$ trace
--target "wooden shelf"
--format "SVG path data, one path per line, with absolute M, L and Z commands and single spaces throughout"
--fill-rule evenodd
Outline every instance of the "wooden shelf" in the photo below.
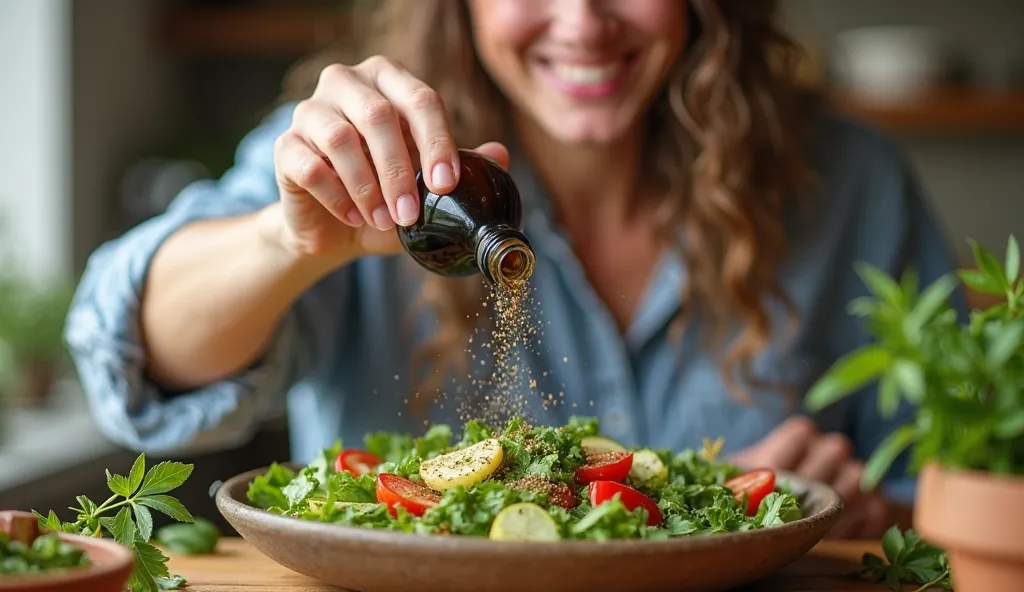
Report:
M 896 132 L 961 132 L 1024 131 L 1024 91 L 991 93 L 966 88 L 943 90 L 908 104 L 896 106 L 878 106 L 839 95 L 835 100 L 839 108 L 852 115 Z
M 350 29 L 350 19 L 347 11 L 309 10 L 268 7 L 244 9 L 188 9 L 167 14 L 160 24 L 163 43 L 176 54 L 198 57 L 299 58 L 345 38 Z M 952 132 L 961 133 L 1003 131 L 1024 131 L 1024 91 L 988 93 L 971 89 L 949 89 L 935 93 L 915 102 L 897 106 L 878 106 L 847 96 L 837 95 L 835 102 L 841 110 L 895 132 Z
M 161 37 L 164 44 L 177 54 L 205 57 L 229 57 L 286 58 L 298 57 L 323 48 L 343 38 L 349 32 L 349 15 L 344 11 L 306 10 L 267 8 L 252 9 L 194 9 L 175 12 L 166 15 L 161 22 Z

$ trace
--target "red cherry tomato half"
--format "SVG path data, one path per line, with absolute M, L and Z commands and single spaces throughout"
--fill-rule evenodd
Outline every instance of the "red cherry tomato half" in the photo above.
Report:
M 632 511 L 639 507 L 643 507 L 648 513 L 647 526 L 658 526 L 662 520 L 662 515 L 657 505 L 651 498 L 636 490 L 620 483 L 609 481 L 594 481 L 589 484 L 589 500 L 594 507 L 612 499 L 617 493 L 620 500 L 626 508 Z
M 381 464 L 382 460 L 378 457 L 366 451 L 355 449 L 345 449 L 340 452 L 336 460 L 335 467 L 337 472 L 347 471 L 357 477 L 372 472 L 375 468 Z
M 774 491 L 775 481 L 775 474 L 771 470 L 763 469 L 757 469 L 738 476 L 726 482 L 724 486 L 732 490 L 737 500 L 741 501 L 745 493 L 747 497 L 746 515 L 751 516 L 756 515 L 760 503 L 768 494 Z
M 575 474 L 577 481 L 584 484 L 596 481 L 624 481 L 628 475 L 632 465 L 633 456 L 632 452 L 610 451 L 608 452 L 592 453 L 587 455 L 587 463 L 583 466 L 576 469 Z
M 394 474 L 382 473 L 377 476 L 376 483 L 376 497 L 378 502 L 386 505 L 393 516 L 397 515 L 396 506 L 402 506 L 411 514 L 421 517 L 427 509 L 441 502 L 441 495 L 425 486 Z

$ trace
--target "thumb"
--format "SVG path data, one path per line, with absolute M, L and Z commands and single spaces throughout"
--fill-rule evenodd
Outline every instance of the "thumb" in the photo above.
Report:
M 508 149 L 502 144 L 498 142 L 488 142 L 477 147 L 474 151 L 493 159 L 504 169 L 508 169 L 510 159 Z

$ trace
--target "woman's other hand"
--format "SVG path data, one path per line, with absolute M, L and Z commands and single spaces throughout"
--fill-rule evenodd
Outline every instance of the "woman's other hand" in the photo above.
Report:
M 760 442 L 734 455 L 729 461 L 748 468 L 765 468 L 790 471 L 810 479 L 830 484 L 842 497 L 846 506 L 842 518 L 829 534 L 831 538 L 879 538 L 892 523 L 897 522 L 903 527 L 909 527 L 909 509 L 890 506 L 877 491 L 865 492 L 861 490 L 860 484 L 864 469 L 863 462 L 854 457 L 853 445 L 846 436 L 838 433 L 821 433 L 809 418 L 798 416 L 789 419 L 774 430 Z
M 444 106 L 439 94 L 398 65 L 382 57 L 372 57 L 355 66 L 335 64 L 323 69 L 312 97 L 297 104 L 291 126 L 275 143 L 275 171 L 280 192 L 283 223 L 271 227 L 285 246 L 295 254 L 353 259 L 365 254 L 389 254 L 401 248 L 394 229 L 395 223 L 408 226 L 417 220 L 420 208 L 415 173 L 423 169 L 427 188 L 440 193 L 452 190 L 459 181 L 460 162 Z M 508 151 L 500 144 L 488 143 L 476 149 L 508 167 Z

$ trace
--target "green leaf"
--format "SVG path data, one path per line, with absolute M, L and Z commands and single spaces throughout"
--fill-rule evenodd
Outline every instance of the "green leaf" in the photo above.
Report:
M 111 475 L 108 470 L 107 474 L 108 476 L 107 484 L 108 488 L 114 493 L 120 496 L 127 498 L 131 496 L 132 492 L 129 481 L 126 477 L 117 474 Z
M 154 578 L 148 576 L 144 569 L 139 564 L 139 560 L 135 559 L 137 564 L 131 575 L 129 586 L 131 592 L 160 592 L 159 586 Z
M 915 425 L 906 425 L 898 428 L 891 433 L 882 441 L 871 456 L 865 467 L 862 478 L 862 488 L 866 490 L 874 489 L 880 482 L 891 465 L 899 455 L 919 438 L 919 433 Z
M 890 355 L 888 351 L 877 345 L 863 347 L 840 358 L 810 389 L 805 400 L 805 405 L 811 413 L 817 412 L 860 389 L 870 381 L 879 377 L 890 365 Z
M 95 514 L 98 508 L 96 503 L 94 502 L 88 497 L 84 495 L 80 495 L 75 498 L 84 514 L 90 515 Z
M 899 565 L 902 561 L 903 555 L 905 548 L 905 541 L 903 535 L 898 526 L 892 525 L 884 534 L 882 540 L 882 548 L 884 553 L 890 564 L 894 565 Z
M 131 505 L 134 513 L 139 538 L 143 541 L 149 541 L 152 535 L 153 525 L 153 519 L 149 509 L 136 503 Z
M 130 489 L 133 494 L 137 491 L 141 484 L 145 474 L 145 454 L 141 453 L 134 462 L 129 474 L 128 480 Z
M 1018 321 L 1003 327 L 996 337 L 992 340 L 986 353 L 986 361 L 991 371 L 999 371 L 1020 348 L 1022 339 L 1024 336 L 1024 323 Z
M 925 393 L 925 379 L 921 366 L 911 360 L 899 359 L 894 362 L 891 371 L 895 381 L 903 392 L 908 400 L 915 404 L 920 404 L 924 397 Z M 892 414 L 897 410 L 893 407 Z
M 856 263 L 855 269 L 872 293 L 881 299 L 895 306 L 901 306 L 903 298 L 903 293 L 899 284 L 889 276 L 876 267 L 866 263 Z
M 37 517 L 39 529 L 52 531 L 55 532 L 62 532 L 63 526 L 59 518 L 53 510 L 50 510 L 48 515 L 44 516 L 33 509 L 33 514 Z
M 948 299 L 957 286 L 957 279 L 949 274 L 941 277 L 932 283 L 919 297 L 913 309 L 907 317 L 907 323 L 913 331 L 917 332 L 948 303 Z
M 994 434 L 998 437 L 1004 440 L 1014 440 L 1024 435 L 1024 408 L 1019 408 L 999 419 L 994 430 Z
M 193 517 L 190 513 L 176 498 L 166 495 L 157 494 L 135 498 L 135 503 L 145 506 L 162 513 L 180 522 L 193 522 Z
M 211 522 L 199 517 L 193 524 L 174 524 L 163 527 L 157 533 L 157 540 L 171 551 L 179 554 L 196 555 L 213 553 L 220 538 L 221 534 L 218 528 Z
M 986 249 L 973 239 L 969 239 L 968 241 L 972 248 L 976 264 L 978 268 L 1000 287 L 999 293 L 1004 293 L 1008 287 L 1007 279 L 1003 267 L 991 252 Z
M 1020 267 L 1020 252 L 1018 243 L 1015 237 L 1011 235 L 1008 240 L 1005 258 L 1005 271 L 1007 279 L 1010 284 L 1014 283 L 1018 279 Z
M 132 592 L 149 591 L 158 592 L 159 587 L 155 581 L 159 578 L 166 578 L 170 576 L 166 563 L 168 559 L 158 548 L 149 543 L 137 541 L 135 545 L 136 564 L 131 579 Z
M 193 465 L 170 461 L 164 461 L 152 467 L 146 475 L 138 492 L 138 496 L 146 496 L 168 492 L 182 485 L 192 473 Z
M 894 569 L 890 569 L 890 570 L 886 572 L 886 581 L 891 590 L 895 592 L 899 592 L 902 586 L 898 571 Z
M 995 280 L 979 270 L 973 269 L 957 270 L 957 275 L 964 284 L 971 289 L 979 293 L 993 295 L 1001 295 L 1005 292 L 1000 285 Z
M 125 505 L 118 513 L 108 527 L 114 539 L 119 543 L 126 546 L 131 546 L 135 540 L 136 530 L 135 524 L 132 519 L 132 510 Z
M 899 407 L 900 397 L 900 392 L 899 385 L 895 377 L 891 372 L 882 376 L 879 382 L 877 394 L 877 400 L 879 415 L 884 418 L 890 418 L 896 413 Z

